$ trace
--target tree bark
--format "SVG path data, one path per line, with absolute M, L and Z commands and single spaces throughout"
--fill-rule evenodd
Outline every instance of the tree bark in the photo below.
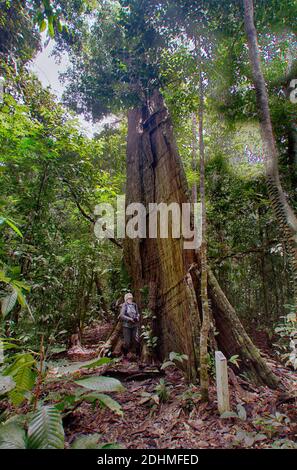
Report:
M 192 201 L 193 203 L 197 203 L 197 183 L 196 181 L 197 167 L 197 119 L 195 113 L 193 113 L 192 116 L 192 169 L 194 176 L 195 174 L 195 179 L 192 185 Z
M 291 182 L 292 188 L 296 188 L 297 186 L 297 125 L 296 123 L 292 123 L 289 130 L 288 131 L 288 147 L 289 167 L 291 171 Z
M 200 250 L 201 264 L 201 292 L 202 314 L 202 324 L 200 336 L 200 383 L 202 399 L 208 401 L 209 396 L 208 392 L 209 386 L 208 363 L 208 345 L 210 326 L 210 318 L 208 292 L 207 253 L 207 229 L 206 212 L 205 189 L 205 154 L 203 130 L 204 120 L 204 98 L 203 75 L 201 69 L 201 61 L 200 40 L 198 53 L 199 55 L 199 65 L 200 69 L 199 76 L 199 146 L 200 168 L 200 196 L 202 211 L 202 242 Z
M 245 26 L 254 81 L 256 91 L 258 110 L 265 155 L 266 175 L 269 196 L 275 215 L 283 234 L 292 270 L 292 280 L 295 304 L 297 305 L 297 219 L 285 196 L 280 180 L 278 165 L 278 151 L 273 131 L 269 106 L 268 94 L 261 66 L 261 59 L 257 37 L 257 33 L 254 21 L 254 9 L 253 0 L 244 0 L 244 16 Z
M 156 333 L 158 337 L 158 347 L 157 354 L 160 359 L 165 359 L 172 350 L 189 356 L 184 368 L 189 381 L 196 381 L 199 364 L 199 338 L 201 319 L 201 258 L 195 249 L 185 250 L 183 244 L 183 238 L 151 238 L 147 237 L 132 239 L 126 237 L 124 244 L 124 253 L 126 265 L 132 281 L 136 301 L 140 302 L 140 289 L 153 283 L 157 286 L 155 295 Z M 126 203 L 139 202 L 147 208 L 149 203 L 169 203 L 176 202 L 180 205 L 191 200 L 181 162 L 177 151 L 170 118 L 160 93 L 155 91 L 149 103 L 128 113 L 127 174 Z M 251 376 L 255 382 L 277 387 L 277 379 L 272 373 L 246 333 L 235 312 L 224 295 L 210 269 L 208 275 L 208 293 L 211 301 L 214 320 L 219 333 L 217 337 L 218 345 L 227 358 L 237 353 L 241 360 L 241 369 Z

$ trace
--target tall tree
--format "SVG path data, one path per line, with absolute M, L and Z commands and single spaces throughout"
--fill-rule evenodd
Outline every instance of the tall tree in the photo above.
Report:
M 147 209 L 149 203 L 176 203 L 180 206 L 190 201 L 189 193 L 181 162 L 177 150 L 169 114 L 159 90 L 161 86 L 166 87 L 160 69 L 162 53 L 169 47 L 171 37 L 164 38 L 151 20 L 146 2 L 139 0 L 124 3 L 126 8 L 122 9 L 118 4 L 105 12 L 101 9 L 88 37 L 82 58 L 76 56 L 73 60 L 74 67 L 70 75 L 72 79 L 70 91 L 73 99 L 86 110 L 91 110 L 94 117 L 112 110 L 128 110 L 127 179 L 126 196 L 127 204 L 134 202 L 142 203 Z M 151 307 L 156 317 L 155 332 L 159 339 L 158 352 L 160 358 L 165 358 L 172 350 L 187 354 L 189 359 L 185 367 L 189 378 L 193 380 L 198 376 L 201 315 L 201 256 L 194 250 L 184 250 L 182 237 L 178 239 L 172 237 L 162 238 L 126 238 L 124 250 L 126 265 L 131 277 L 136 299 L 140 301 L 140 290 L 145 286 L 155 286 L 155 302 Z M 228 358 L 237 353 L 241 359 L 241 367 L 256 381 L 276 387 L 277 381 L 244 329 L 233 309 L 220 288 L 212 272 L 208 270 L 207 288 L 212 305 L 216 327 L 219 332 L 218 344 Z M 107 81 L 109 88 L 103 88 Z
M 288 203 L 287 199 L 281 184 L 278 165 L 278 152 L 273 130 L 270 113 L 268 95 L 265 81 L 261 67 L 261 60 L 254 18 L 254 4 L 253 0 L 244 0 L 244 18 L 248 44 L 250 60 L 252 68 L 257 99 L 258 109 L 265 155 L 266 175 L 269 195 L 274 212 L 280 226 L 282 228 L 288 253 L 291 263 L 293 275 L 293 284 L 295 300 L 297 306 L 297 218 L 293 210 Z
M 207 401 L 208 399 L 209 380 L 208 369 L 208 346 L 210 327 L 210 312 L 208 294 L 207 250 L 207 231 L 206 208 L 205 181 L 205 156 L 204 133 L 204 78 L 202 68 L 201 43 L 199 36 L 195 46 L 196 52 L 198 56 L 197 59 L 199 70 L 199 101 L 198 124 L 199 149 L 200 167 L 200 196 L 201 206 L 202 228 L 200 253 L 201 261 L 201 294 L 202 322 L 200 336 L 200 382 L 202 398 Z

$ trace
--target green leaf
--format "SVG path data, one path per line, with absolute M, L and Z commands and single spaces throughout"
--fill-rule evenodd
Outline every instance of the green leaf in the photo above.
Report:
M 116 443 L 109 443 L 105 444 L 99 447 L 102 449 L 121 449 L 125 448 L 121 445 Z
M 30 291 L 30 286 L 24 282 L 23 281 L 15 280 L 13 281 L 13 285 L 21 289 L 23 289 L 29 291 Z
M 84 396 L 83 397 L 84 400 L 91 402 L 97 401 L 97 400 L 103 405 L 107 407 L 118 415 L 123 416 L 123 412 L 120 404 L 109 396 L 104 394 L 96 393 L 92 393 Z
M 234 356 L 230 357 L 229 362 L 235 365 L 239 368 L 240 367 L 239 362 L 240 362 L 239 355 L 232 355 Z
M 58 367 L 58 370 L 59 374 L 64 375 L 71 374 L 69 373 L 74 373 L 84 368 L 91 368 L 96 367 L 109 362 L 111 362 L 114 360 L 107 358 L 101 358 L 95 361 L 94 360 L 94 359 L 87 361 L 74 362 L 69 366 L 62 366 Z
M 98 442 L 101 437 L 101 435 L 97 433 L 96 433 L 88 435 L 84 435 L 77 437 L 70 447 L 73 449 L 97 449 L 101 448 L 101 446 Z
M 55 35 L 53 21 L 53 16 L 49 16 L 48 19 L 48 33 L 50 37 L 50 38 L 54 38 Z
M 0 343 L 4 351 L 11 349 L 20 349 L 20 346 L 15 342 L 18 340 L 13 339 L 9 339 L 9 341 L 7 341 L 7 339 L 2 337 L 1 339 L 0 337 Z
M 6 284 L 10 282 L 11 280 L 10 278 L 6 276 L 4 271 L 1 270 L 0 273 L 0 281 L 6 283 Z
M 100 376 L 92 376 L 94 377 L 89 377 L 75 381 L 75 383 L 83 387 L 93 390 L 101 392 L 120 392 L 125 390 L 125 389 L 119 380 L 110 377 Z
M 79 367 L 81 368 L 86 368 L 88 369 L 98 367 L 102 365 L 107 364 L 112 362 L 112 359 L 105 357 L 103 357 L 90 363 L 86 363 L 86 365 L 83 365 Z
M 60 31 L 60 34 L 63 30 L 63 26 L 60 20 L 58 18 L 57 23 L 57 27 L 59 33 Z
M 35 449 L 60 449 L 64 448 L 64 431 L 62 423 L 62 418 L 60 412 L 53 406 L 45 406 L 38 410 L 30 423 L 28 429 L 28 448 Z
M 16 303 L 18 297 L 18 293 L 16 289 L 13 289 L 12 292 L 2 299 L 1 304 L 1 311 L 4 318 L 7 316 L 14 307 Z
M 25 367 L 30 367 L 35 364 L 35 360 L 33 356 L 29 353 L 19 353 L 14 355 L 14 361 L 6 367 L 4 371 L 4 375 L 12 375 L 13 377 L 17 375 L 19 371 Z M 5 348 L 5 343 L 4 346 Z
M 16 385 L 14 389 L 9 392 L 9 398 L 13 404 L 17 406 L 21 404 L 25 400 L 28 393 L 34 387 L 35 383 L 36 374 L 28 367 L 24 367 L 19 370 L 18 374 L 13 377 L 15 381 Z
M 14 232 L 22 238 L 23 238 L 23 236 L 21 232 L 15 224 L 13 220 L 6 217 L 5 218 L 1 218 L 6 224 L 10 226 L 10 228 L 12 228 Z
M 23 307 L 27 306 L 26 305 L 26 301 L 25 297 L 22 292 L 20 288 L 16 286 L 15 285 L 15 289 L 17 292 L 17 297 L 19 304 Z
M 35 370 L 33 368 L 36 362 L 34 358 L 31 354 L 28 353 L 24 354 L 16 354 L 14 362 L 4 369 L 3 374 L 6 376 L 11 376 L 16 384 L 15 388 L 9 392 L 9 398 L 14 405 L 19 405 L 25 400 L 27 393 L 31 391 L 35 384 L 36 374 Z
M 18 424 L 14 423 L 4 424 L 0 425 L 0 449 L 26 449 L 26 439 L 25 432 Z
M 40 23 L 39 25 L 40 31 L 41 32 L 45 31 L 46 29 L 47 24 L 45 19 L 43 19 Z

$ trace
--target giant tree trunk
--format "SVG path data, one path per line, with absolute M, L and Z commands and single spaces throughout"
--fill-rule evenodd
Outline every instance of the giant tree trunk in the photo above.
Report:
M 189 359 L 185 367 L 189 380 L 196 380 L 199 363 L 199 336 L 201 323 L 200 258 L 195 250 L 184 250 L 183 239 L 146 237 L 142 239 L 132 239 L 126 238 L 124 248 L 126 265 L 131 277 L 136 300 L 140 302 L 140 289 L 153 283 L 156 287 L 154 312 L 156 316 L 156 333 L 159 339 L 157 353 L 160 359 L 164 359 L 171 351 L 187 354 Z M 146 106 L 130 111 L 128 123 L 127 168 L 127 180 L 126 203 L 141 202 L 147 207 L 149 203 L 167 203 L 176 202 L 180 204 L 190 201 L 190 196 L 180 159 L 178 155 L 173 134 L 171 121 L 160 94 L 156 91 Z M 274 388 L 277 384 L 277 379 L 271 372 L 246 333 L 235 312 L 224 295 L 210 269 L 208 275 L 208 290 L 218 334 L 217 338 L 219 347 L 227 357 L 238 354 L 241 360 L 241 369 L 249 374 L 255 382 L 266 384 Z
M 245 20 L 245 26 L 248 42 L 249 52 L 257 98 L 258 109 L 265 154 L 266 173 L 268 192 L 275 215 L 283 234 L 293 274 L 292 278 L 294 297 L 297 305 L 297 219 L 285 196 L 280 180 L 278 165 L 278 152 L 272 126 L 269 106 L 268 95 L 264 78 L 261 66 L 261 60 L 257 37 L 257 33 L 254 21 L 254 11 L 253 0 L 244 0 Z

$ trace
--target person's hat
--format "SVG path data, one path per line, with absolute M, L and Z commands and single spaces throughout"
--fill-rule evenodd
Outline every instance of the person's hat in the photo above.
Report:
M 126 293 L 124 299 L 126 303 L 129 298 L 133 299 L 133 297 L 132 293 Z

